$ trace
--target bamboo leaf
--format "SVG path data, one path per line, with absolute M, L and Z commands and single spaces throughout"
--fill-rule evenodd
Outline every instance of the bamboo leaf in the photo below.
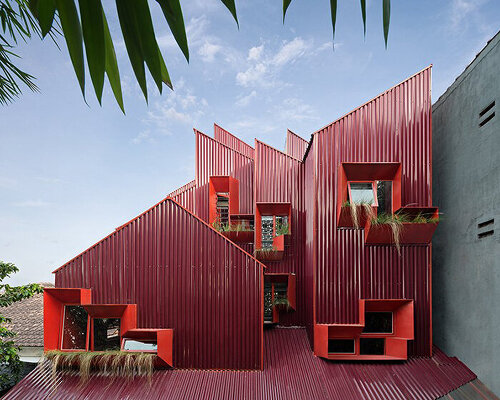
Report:
M 82 28 L 89 71 L 96 95 L 101 104 L 104 81 L 105 65 L 105 43 L 103 17 L 103 9 L 100 0 L 85 0 L 79 1 L 79 5 L 82 24 Z
M 292 0 L 283 0 L 283 24 L 285 20 L 285 16 L 288 8 Z
M 364 35 L 366 38 L 366 0 L 360 0 L 361 5 L 361 9 L 363 22 L 364 31 Z
M 145 74 L 144 59 L 135 26 L 135 21 L 133 15 L 133 9 L 130 8 L 128 2 L 123 0 L 116 0 L 118 15 L 123 36 L 128 55 L 136 78 L 147 101 L 148 97 L 147 90 L 147 86 Z
M 383 0 L 383 24 L 384 34 L 385 46 L 387 50 L 387 48 L 388 39 L 390 20 L 390 0 Z
M 118 67 L 113 42 L 110 33 L 106 18 L 103 9 L 102 11 L 102 15 L 104 31 L 105 55 L 105 68 L 106 74 L 110 83 L 115 98 L 121 109 L 123 113 L 125 113 L 122 94 L 119 70 Z
M 85 99 L 85 76 L 84 67 L 83 44 L 82 32 L 77 10 L 73 0 L 56 0 L 56 4 L 62 28 L 70 56 L 75 72 L 81 88 L 82 93 Z
M 54 0 L 38 0 L 36 3 L 37 17 L 42 33 L 42 37 L 45 37 L 49 32 L 52 26 L 54 20 L 55 14 L 56 5 Z
M 236 9 L 235 2 L 234 0 L 221 0 L 222 2 L 228 9 L 231 13 L 237 24 L 239 30 L 239 23 L 238 21 Z
M 330 0 L 331 15 L 332 27 L 333 32 L 333 36 L 332 40 L 336 39 L 335 38 L 336 19 L 337 11 L 337 0 Z
M 169 26 L 172 33 L 175 39 L 181 50 L 185 56 L 187 61 L 189 62 L 189 51 L 184 21 L 182 11 L 179 0 L 157 0 L 161 8 Z
M 159 48 L 158 47 L 159 58 L 160 56 L 161 70 L 161 74 L 162 80 L 169 88 L 173 90 L 173 86 L 170 79 L 168 71 L 166 65 L 162 56 Z

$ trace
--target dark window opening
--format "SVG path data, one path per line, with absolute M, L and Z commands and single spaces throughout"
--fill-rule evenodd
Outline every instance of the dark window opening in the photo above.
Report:
M 385 339 L 381 338 L 360 338 L 360 355 L 385 355 Z
M 486 107 L 479 113 L 479 117 L 481 117 L 483 116 L 495 106 L 495 101 L 494 101 Z
M 350 182 L 349 185 L 350 189 L 349 192 L 350 202 L 356 204 L 360 204 L 365 203 L 370 204 L 374 204 L 375 202 L 373 187 L 372 182 Z
M 217 193 L 217 201 L 216 205 L 217 215 L 217 221 L 222 227 L 222 225 L 227 226 L 229 222 L 229 194 L 227 193 Z
M 123 346 L 123 350 L 134 351 L 145 351 L 156 352 L 157 350 L 157 343 L 154 341 L 148 341 L 137 339 L 133 339 L 126 338 L 124 341 Z
M 377 212 L 379 215 L 383 213 L 392 214 L 392 181 L 377 181 L 377 201 L 378 203 Z
M 478 238 L 481 239 L 486 237 L 491 236 L 494 234 L 494 230 L 488 230 L 490 231 L 483 232 L 478 234 Z
M 262 249 L 272 249 L 273 247 L 273 236 L 274 220 L 273 216 L 262 216 L 262 221 L 261 219 L 262 224 L 261 229 Z
M 86 350 L 87 344 L 88 312 L 81 306 L 76 306 L 68 305 L 64 307 L 64 320 L 63 324 L 62 349 L 71 350 Z
M 276 216 L 276 236 L 277 236 L 285 234 L 289 234 L 288 216 Z
M 328 353 L 333 354 L 354 354 L 355 350 L 355 343 L 354 339 L 328 339 Z
M 362 333 L 393 333 L 393 314 L 390 312 L 365 312 L 365 326 Z
M 94 328 L 93 329 L 93 333 L 94 351 L 105 351 L 120 350 L 120 318 L 94 318 L 93 321 Z
M 495 224 L 494 223 L 494 219 L 489 219 L 491 220 L 488 220 L 478 224 L 478 228 L 483 228 L 489 225 Z
M 495 112 L 494 112 L 480 122 L 479 125 L 481 127 L 485 125 L 487 123 L 492 119 L 495 117 Z
M 273 321 L 273 300 L 272 287 L 272 283 L 266 282 L 264 285 L 264 322 L 272 323 Z

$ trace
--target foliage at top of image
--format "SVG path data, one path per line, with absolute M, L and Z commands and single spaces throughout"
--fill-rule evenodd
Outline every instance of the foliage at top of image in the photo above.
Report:
M 1 315 L 1 308 L 0 310 L 0 364 L 4 367 L 0 372 L 0 390 L 4 390 L 17 381 L 22 368 L 18 355 L 19 347 L 15 345 L 14 338 L 16 334 L 7 327 L 11 320 Z M 8 306 L 14 303 L 32 296 L 37 293 L 43 293 L 43 288 L 37 284 L 32 284 L 21 286 L 12 286 L 1 282 L 20 270 L 13 264 L 0 261 L 0 307 Z
M 34 82 L 34 76 L 18 68 L 13 61 L 18 56 L 14 51 L 19 39 L 26 41 L 34 35 L 44 38 L 48 35 L 54 38 L 60 35 L 64 37 L 73 67 L 84 98 L 85 98 L 85 66 L 87 65 L 96 97 L 101 105 L 104 84 L 106 75 L 119 108 L 125 113 L 119 70 L 113 41 L 101 0 L 0 0 L 0 105 L 8 104 L 21 94 L 21 86 L 24 85 L 33 91 L 39 90 Z M 147 102 L 148 96 L 146 77 L 146 66 L 161 94 L 164 84 L 173 90 L 173 87 L 166 64 L 158 45 L 150 11 L 148 0 L 115 0 L 120 28 L 134 74 Z M 180 0 L 155 0 L 161 9 L 173 36 L 186 59 L 189 63 L 189 47 Z M 390 18 L 390 0 L 382 0 L 384 40 L 387 47 Z M 236 6 L 234 0 L 221 0 L 222 4 L 229 10 L 239 28 Z M 330 0 L 330 13 L 334 38 L 337 16 L 337 0 Z M 366 0 L 360 0 L 364 33 L 366 34 Z M 292 0 L 283 0 L 283 23 L 287 12 Z

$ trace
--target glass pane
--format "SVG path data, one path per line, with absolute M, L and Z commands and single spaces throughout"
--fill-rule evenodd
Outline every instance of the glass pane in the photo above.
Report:
M 229 194 L 227 193 L 218 193 L 217 196 L 217 202 L 216 207 L 217 211 L 218 223 L 221 225 L 228 225 L 229 221 Z
M 378 204 L 377 213 L 380 214 L 384 213 L 388 214 L 392 214 L 392 181 L 377 181 L 377 198 Z
M 363 333 L 392 333 L 393 328 L 392 326 L 393 320 L 392 322 L 393 317 L 392 312 L 365 312 L 365 328 L 363 329 Z
M 151 342 L 139 340 L 128 339 L 124 339 L 124 341 L 123 350 L 142 351 L 157 351 L 157 343 L 155 342 Z
M 278 236 L 284 234 L 289 234 L 288 217 L 289 216 L 276 216 L 276 235 Z
M 385 355 L 385 339 L 381 338 L 360 338 L 360 355 Z
M 351 197 L 350 202 L 357 204 L 364 203 L 373 204 L 375 200 L 374 195 L 372 183 L 368 182 L 364 183 L 356 183 L 352 182 L 354 183 L 350 183 L 350 192 Z
M 83 306 L 65 306 L 64 311 L 63 336 L 62 345 L 62 349 L 81 350 L 86 350 L 87 338 L 87 332 L 88 314 Z
M 274 220 L 273 216 L 262 216 L 262 248 L 265 249 L 272 249 L 273 245 L 273 228 Z
M 94 326 L 93 333 L 94 347 L 94 351 L 103 351 L 120 350 L 120 318 L 114 318 L 100 319 L 94 318 L 93 321 Z
M 329 339 L 328 342 L 328 353 L 335 354 L 353 354 L 355 349 L 354 339 Z

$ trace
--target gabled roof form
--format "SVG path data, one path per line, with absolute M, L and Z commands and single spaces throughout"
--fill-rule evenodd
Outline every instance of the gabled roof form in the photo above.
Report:
M 58 373 L 54 380 L 50 365 L 46 364 L 36 369 L 7 394 L 4 400 L 19 399 L 114 399 L 142 400 L 149 399 L 267 399 L 321 400 L 332 399 L 344 400 L 375 399 L 422 400 L 440 398 L 477 377 L 457 359 L 447 356 L 435 347 L 433 358 L 411 358 L 405 363 L 334 363 L 313 356 L 304 329 L 277 329 L 265 331 L 265 358 L 263 371 L 220 371 L 166 370 L 155 372 L 150 385 L 146 379 L 111 378 L 103 375 L 93 375 L 86 384 L 81 385 L 78 375 Z M 485 399 L 479 395 L 470 399 Z
M 285 153 L 297 159 L 302 160 L 304 156 L 308 146 L 309 142 L 288 129 L 287 131 Z
M 218 125 L 214 123 L 214 139 L 239 152 L 251 158 L 255 157 L 254 156 L 254 149 L 249 145 L 234 135 L 229 132 Z

